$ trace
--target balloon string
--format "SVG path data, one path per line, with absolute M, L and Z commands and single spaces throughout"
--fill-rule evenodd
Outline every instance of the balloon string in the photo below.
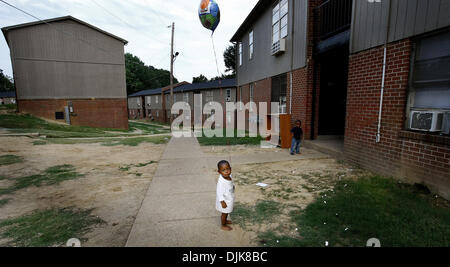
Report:
M 214 41 L 213 36 L 212 34 L 211 37 L 214 53 L 215 59 L 217 71 L 219 77 L 221 76 L 218 65 L 217 57 L 216 52 Z

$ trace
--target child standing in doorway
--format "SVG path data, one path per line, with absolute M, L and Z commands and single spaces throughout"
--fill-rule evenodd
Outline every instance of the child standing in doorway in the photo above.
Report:
M 223 160 L 218 163 L 218 171 L 220 175 L 217 185 L 216 207 L 217 211 L 222 212 L 221 219 L 221 229 L 225 231 L 231 231 L 232 229 L 229 225 L 233 223 L 229 220 L 228 221 L 228 216 L 233 210 L 235 194 L 235 186 L 232 179 L 231 174 L 231 167 L 228 161 Z
M 297 120 L 293 129 L 292 127 L 291 133 L 293 133 L 293 137 L 292 142 L 291 149 L 290 151 L 291 155 L 296 155 L 293 153 L 300 154 L 300 146 L 304 139 L 304 136 L 302 128 L 302 124 L 300 120 Z

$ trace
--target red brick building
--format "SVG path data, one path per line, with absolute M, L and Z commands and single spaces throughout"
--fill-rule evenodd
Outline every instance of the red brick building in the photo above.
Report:
M 306 138 L 312 140 L 334 139 L 341 144 L 343 157 L 356 164 L 384 175 L 391 176 L 413 183 L 423 183 L 435 192 L 448 199 L 450 195 L 450 72 L 450 19 L 450 5 L 445 1 L 416 0 L 412 1 L 392 0 L 378 2 L 342 0 L 314 1 L 277 0 L 259 2 L 232 38 L 237 48 L 237 74 L 238 98 L 246 102 L 278 102 L 283 106 L 279 112 L 292 115 L 292 120 L 302 120 Z

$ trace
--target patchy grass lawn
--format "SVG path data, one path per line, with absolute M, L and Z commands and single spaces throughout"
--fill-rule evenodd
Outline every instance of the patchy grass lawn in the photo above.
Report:
M 39 247 L 64 246 L 67 241 L 72 238 L 77 238 L 83 241 L 82 237 L 92 226 L 104 223 L 102 220 L 95 216 L 91 215 L 92 210 L 76 210 L 69 207 L 64 209 L 50 209 L 38 211 L 17 218 L 0 221 L 0 238 L 8 240 L 5 246 L 30 247 Z
M 1 199 L 0 202 L 0 208 L 5 205 L 9 203 L 9 201 L 10 201 L 12 200 L 8 198 L 6 199 Z
M 99 217 L 107 223 L 92 226 L 85 234 L 69 234 L 53 245 L 49 243 L 42 243 L 37 246 L 52 246 L 65 245 L 69 238 L 85 239 L 82 243 L 82 247 L 96 247 L 100 246 L 115 247 L 122 247 L 126 245 L 127 239 L 158 164 L 153 162 L 159 162 L 166 146 L 146 142 L 134 147 L 120 145 L 112 147 L 102 146 L 97 139 L 91 144 L 56 145 L 51 143 L 45 146 L 36 147 L 32 143 L 38 139 L 31 139 L 27 137 L 2 137 L 2 149 L 8 153 L 24 157 L 25 161 L 14 165 L 0 166 L 0 187 L 3 191 L 0 197 L 0 221 L 22 218 L 35 212 L 40 211 L 70 208 L 74 212 L 94 209 L 91 214 Z M 11 225 L 0 228 L 0 246 L 21 246 L 28 245 L 18 242 L 9 243 L 14 239 L 1 236 Z M 46 220 L 42 219 L 46 223 L 62 234 L 71 226 L 67 223 L 72 220 L 58 220 L 51 224 Z M 15 233 L 23 232 L 23 239 L 29 240 L 34 237 L 35 232 L 24 229 L 16 228 Z M 113 140 L 121 141 L 122 138 L 98 138 L 105 142 Z M 119 167 L 133 165 L 128 172 L 121 171 Z M 20 224 L 26 229 L 31 222 L 27 220 Z M 65 164 L 69 164 L 77 169 L 63 167 L 54 168 Z M 43 143 L 61 139 L 42 139 Z M 158 143 L 167 141 L 158 136 Z M 56 212 L 54 216 L 64 213 Z M 83 224 L 74 220 L 75 224 Z M 77 174 L 84 175 L 76 178 Z
M 126 172 L 130 170 L 132 168 L 140 168 L 145 167 L 149 165 L 159 163 L 155 161 L 150 161 L 150 162 L 135 164 L 131 164 L 119 167 L 119 170 L 122 171 Z
M 167 133 L 170 131 L 160 126 L 134 122 L 129 122 L 129 130 L 123 130 L 104 128 L 98 128 L 68 125 L 48 122 L 39 118 L 26 114 L 27 115 L 7 114 L 0 114 L 0 128 L 5 128 L 14 133 L 22 133 L 37 132 L 50 138 L 78 138 L 101 137 L 111 137 L 137 135 L 147 135 Z
M 150 134 L 148 135 L 155 134 L 161 134 L 170 133 L 170 129 L 165 128 L 159 125 L 146 123 L 138 122 L 129 122 L 130 131 L 142 130 L 143 134 Z
M 221 146 L 244 145 L 260 145 L 260 144 L 263 139 L 261 136 L 255 137 L 250 137 L 248 132 L 245 132 L 245 137 L 237 137 L 240 132 L 236 129 L 235 128 L 233 137 L 227 137 L 226 131 L 224 128 L 223 132 L 223 136 L 225 137 L 217 137 L 215 136 L 210 138 L 205 135 L 205 132 L 202 133 L 202 137 L 197 137 L 198 142 L 203 146 Z
M 18 163 L 22 163 L 24 161 L 22 157 L 14 155 L 2 155 L 4 156 L 0 156 L 0 166 L 9 165 Z
M 156 136 L 154 137 L 139 137 L 117 138 L 107 138 L 85 139 L 78 139 L 56 138 L 49 138 L 37 140 L 33 142 L 33 145 L 61 144 L 69 145 L 76 144 L 93 144 L 100 143 L 104 146 L 117 146 L 121 145 L 128 146 L 137 146 L 142 143 L 165 144 L 169 142 L 171 136 Z
M 414 186 L 403 184 L 390 179 L 377 176 L 363 177 L 356 181 L 348 180 L 339 181 L 336 185 L 334 190 L 322 194 L 322 196 L 304 210 L 295 210 L 290 213 L 292 222 L 294 222 L 298 230 L 294 235 L 278 234 L 272 230 L 259 234 L 260 243 L 270 246 L 307 247 L 316 247 L 325 246 L 325 241 L 331 247 L 363 247 L 370 238 L 376 238 L 380 240 L 383 247 L 450 247 L 450 206 L 447 201 L 428 195 L 421 194 L 415 191 Z
M 7 188 L 0 188 L 0 195 L 6 195 L 11 194 L 19 190 L 32 186 L 40 187 L 43 186 L 56 185 L 64 181 L 69 180 L 73 180 L 84 176 L 76 172 L 74 167 L 70 165 L 62 165 L 48 168 L 44 172 L 40 174 L 22 177 L 8 179 L 15 182 L 13 185 Z
M 4 105 L 0 105 L 0 110 L 15 110 L 17 109 L 17 105 L 15 104 L 2 104 Z
M 235 207 L 232 215 L 243 229 L 246 229 L 248 224 L 254 224 L 272 220 L 273 219 L 281 214 L 281 203 L 275 201 L 269 200 L 259 200 L 255 206 L 248 205 L 239 203 Z
M 253 243 L 258 246 L 285 247 L 324 247 L 327 241 L 329 247 L 365 247 L 370 237 L 379 239 L 382 247 L 450 247 L 450 202 L 432 194 L 423 186 L 405 184 L 393 179 L 378 176 L 370 172 L 330 159 L 323 160 L 305 160 L 290 162 L 238 165 L 233 170 L 236 187 L 236 201 L 234 211 L 231 215 L 234 221 L 253 237 Z M 269 184 L 264 188 L 256 186 L 259 182 Z

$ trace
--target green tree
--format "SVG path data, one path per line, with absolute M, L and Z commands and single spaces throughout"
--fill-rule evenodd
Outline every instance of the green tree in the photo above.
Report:
M 127 93 L 132 94 L 144 90 L 166 87 L 166 86 L 170 85 L 170 72 L 166 70 L 161 69 L 157 69 L 152 66 L 147 66 L 137 57 L 127 52 L 125 55 L 126 75 Z M 178 81 L 174 76 L 174 83 L 178 83 Z
M 226 69 L 226 72 L 230 72 L 231 71 L 233 75 L 236 73 L 236 49 L 234 45 L 231 45 L 227 47 L 223 55 Z
M 211 81 L 219 80 L 232 79 L 236 77 L 236 75 L 234 74 L 229 74 L 227 75 L 223 74 L 222 76 L 218 76 L 211 79 Z
M 192 82 L 193 84 L 198 83 L 208 82 L 208 78 L 201 74 L 199 75 L 201 76 L 195 77 L 194 77 Z
M 3 70 L 0 70 L 0 91 L 13 91 L 15 90 L 13 80 L 12 78 L 4 74 L 3 75 Z

